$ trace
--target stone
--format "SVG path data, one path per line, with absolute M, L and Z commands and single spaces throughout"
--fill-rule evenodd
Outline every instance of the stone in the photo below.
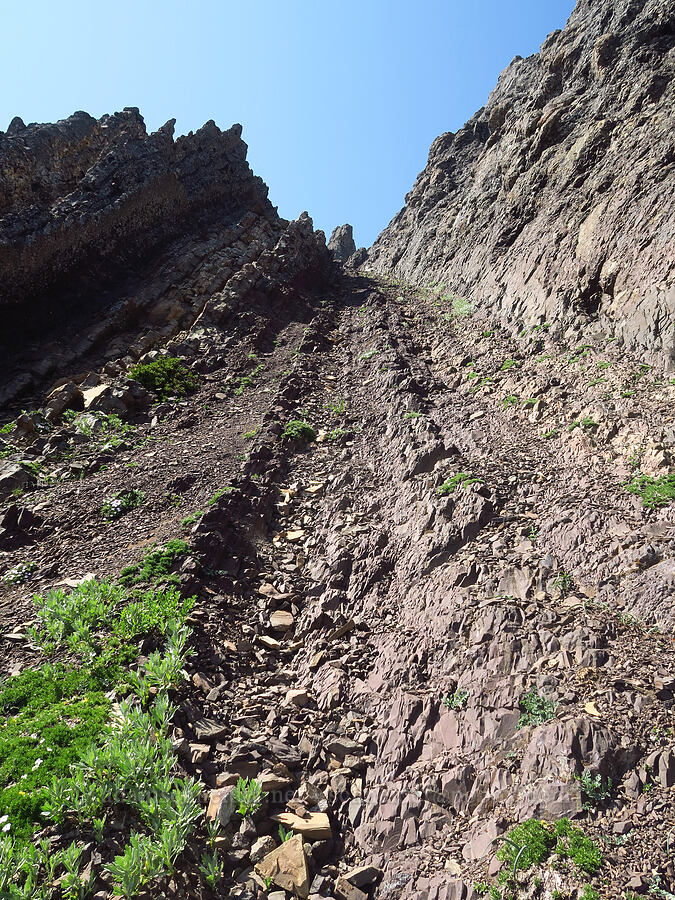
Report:
M 577 3 L 564 30 L 553 33 L 538 53 L 524 61 L 517 56 L 501 75 L 486 104 L 460 129 L 442 134 L 432 142 L 426 166 L 406 196 L 406 203 L 368 251 L 367 270 L 421 284 L 461 285 L 473 308 L 494 310 L 494 297 L 500 295 L 499 320 L 514 332 L 524 323 L 561 320 L 578 334 L 584 316 L 597 316 L 603 330 L 635 349 L 649 348 L 666 365 L 672 362 L 675 272 L 671 269 L 675 193 L 650 176 L 649 148 L 664 147 L 675 128 L 675 106 L 666 85 L 670 78 L 665 55 L 657 59 L 648 54 L 650 28 L 666 28 L 667 10 L 662 4 L 655 25 L 651 7 L 643 6 L 627 17 L 623 0 L 611 0 L 611 6 Z M 616 49 L 609 67 L 612 79 L 595 75 L 592 63 L 595 39 L 611 23 L 613 47 L 624 48 L 642 34 L 630 55 Z M 636 110 L 632 86 L 658 80 L 662 87 L 654 92 L 649 114 L 641 123 L 639 140 L 635 140 Z M 642 210 L 647 207 L 660 210 L 647 224 L 642 220 Z M 555 206 L 560 227 L 551 225 L 550 210 Z M 577 199 L 581 186 L 589 202 L 582 206 Z M 637 57 L 638 47 L 646 49 L 644 62 Z M 624 93 L 611 88 L 619 82 L 626 85 Z M 627 242 L 625 234 L 641 235 Z
M 66 409 L 71 409 L 82 410 L 84 407 L 84 402 L 82 394 L 78 386 L 72 382 L 67 382 L 50 393 L 47 398 L 47 402 L 45 406 L 45 417 L 51 422 L 56 422 L 62 415 Z
M 374 883 L 382 877 L 383 873 L 381 869 L 371 865 L 365 865 L 352 868 L 343 874 L 344 879 L 353 885 L 360 888 Z
M 272 816 L 273 820 L 284 826 L 285 830 L 291 830 L 296 834 L 301 835 L 309 839 L 316 840 L 322 840 L 332 837 L 332 830 L 328 815 L 320 812 L 309 812 L 304 818 L 294 813 L 284 812 Z
M 341 876 L 337 878 L 333 889 L 334 895 L 338 900 L 367 900 L 368 895 L 343 877 Z
M 23 467 L 14 463 L 4 462 L 0 461 L 0 500 L 3 500 L 15 491 L 25 488 L 33 483 L 35 479 L 33 475 Z
M 309 897 L 310 876 L 304 848 L 303 836 L 299 833 L 292 838 L 284 842 L 255 866 L 256 872 L 264 879 L 270 878 L 273 884 L 295 895 L 304 900 Z
M 328 242 L 327 247 L 336 261 L 345 263 L 356 251 L 356 247 L 353 236 L 353 227 L 349 224 L 345 224 L 335 228 Z
M 252 844 L 249 855 L 250 860 L 252 864 L 259 862 L 266 856 L 276 849 L 276 841 L 270 836 L 266 835 L 260 837 Z
M 294 626 L 294 616 L 289 612 L 278 610 L 271 613 L 269 619 L 271 628 L 276 631 L 281 632 L 285 632 Z
M 229 785 L 212 790 L 209 795 L 209 799 L 206 817 L 208 821 L 217 821 L 224 827 L 229 824 L 236 809 L 236 803 L 233 792 L 233 785 Z
M 311 703 L 311 699 L 307 690 L 303 688 L 300 689 L 292 689 L 287 692 L 285 698 L 285 703 L 288 705 L 292 705 L 302 709 Z
M 206 742 L 213 743 L 223 737 L 228 733 L 228 727 L 211 719 L 203 718 L 199 718 L 191 724 L 197 738 L 201 742 Z

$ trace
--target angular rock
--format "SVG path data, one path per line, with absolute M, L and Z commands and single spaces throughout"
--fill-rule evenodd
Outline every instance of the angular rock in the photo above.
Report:
M 333 835 L 328 815 L 324 813 L 316 812 L 309 812 L 306 817 L 302 817 L 293 813 L 286 812 L 273 815 L 273 820 L 284 826 L 285 829 L 292 830 L 295 834 L 300 835 L 313 840 L 321 840 L 329 838 Z
M 303 836 L 297 833 L 293 838 L 283 843 L 254 866 L 256 871 L 263 879 L 271 878 L 273 884 L 295 895 L 304 900 L 309 896 L 310 876 L 306 856 L 304 850 Z

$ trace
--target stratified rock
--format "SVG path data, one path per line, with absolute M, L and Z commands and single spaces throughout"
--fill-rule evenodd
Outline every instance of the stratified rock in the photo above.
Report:
M 543 43 L 539 53 L 524 59 L 519 56 L 503 71 L 485 106 L 458 132 L 442 134 L 432 144 L 427 165 L 406 198 L 406 204 L 369 250 L 368 268 L 427 285 L 433 282 L 488 309 L 512 326 L 598 315 L 602 328 L 622 338 L 631 347 L 675 357 L 675 281 L 672 263 L 675 238 L 675 171 L 672 164 L 672 135 L 675 128 L 672 4 L 653 0 L 622 0 L 593 4 L 580 0 L 563 31 L 554 31 Z
M 346 262 L 356 251 L 356 246 L 353 237 L 353 228 L 349 223 L 335 228 L 327 245 L 328 249 L 332 254 L 335 260 L 339 262 Z

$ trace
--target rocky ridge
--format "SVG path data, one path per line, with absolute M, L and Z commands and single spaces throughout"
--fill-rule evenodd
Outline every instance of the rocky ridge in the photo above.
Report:
M 617 0 L 608 4 L 579 0 L 564 30 L 551 33 L 535 56 L 517 58 L 505 69 L 487 102 L 458 132 L 443 134 L 432 143 L 426 168 L 420 173 L 401 210 L 370 248 L 367 269 L 427 285 L 438 284 L 483 306 L 516 329 L 550 320 L 583 334 L 603 333 L 671 368 L 675 361 L 674 197 L 675 161 L 673 144 L 675 8 L 671 0 Z
M 64 371 L 119 358 L 128 350 L 137 356 L 195 321 L 209 298 L 237 291 L 261 278 L 302 277 L 304 263 L 315 257 L 304 277 L 330 265 L 322 235 L 280 219 L 267 199 L 267 186 L 249 170 L 240 125 L 223 132 L 211 121 L 198 131 L 173 141 L 173 120 L 149 136 L 136 108 L 96 120 L 82 112 L 54 125 L 28 125 L 15 121 L 0 139 L 0 265 L 3 319 L 0 403 L 4 404 L 56 379 Z

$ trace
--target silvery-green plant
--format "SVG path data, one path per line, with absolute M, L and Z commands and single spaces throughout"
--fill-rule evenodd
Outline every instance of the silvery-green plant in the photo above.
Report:
M 233 798 L 237 806 L 237 812 L 243 816 L 250 816 L 256 813 L 260 808 L 262 804 L 262 800 L 267 796 L 267 792 L 262 791 L 261 785 L 258 780 L 240 777 L 236 785 L 233 790 Z

